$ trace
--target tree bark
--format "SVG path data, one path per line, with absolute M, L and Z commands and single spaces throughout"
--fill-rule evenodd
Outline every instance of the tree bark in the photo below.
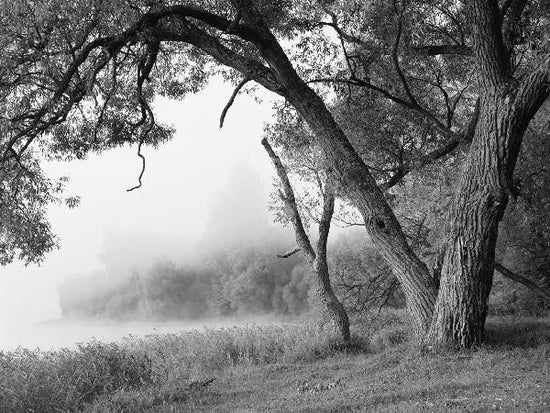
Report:
M 499 224 L 508 200 L 508 189 L 502 175 L 503 152 L 509 139 L 509 111 L 504 112 L 499 98 L 495 96 L 492 102 L 487 96 L 482 101 L 482 109 L 466 166 L 451 210 L 447 218 L 449 238 L 446 248 L 441 277 L 440 289 L 428 342 L 435 345 L 455 345 L 461 347 L 469 347 L 479 345 L 483 338 L 483 329 L 487 312 L 487 300 L 492 284 L 494 256 Z

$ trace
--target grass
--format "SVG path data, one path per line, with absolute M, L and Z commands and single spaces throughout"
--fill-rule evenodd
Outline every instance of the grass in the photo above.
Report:
M 255 412 L 432 411 L 550 411 L 550 323 L 546 320 L 507 318 L 496 318 L 488 322 L 488 343 L 478 350 L 440 354 L 427 354 L 412 347 L 405 323 L 400 313 L 389 313 L 368 325 L 351 348 L 340 348 L 329 334 L 307 326 L 256 326 L 130 339 L 122 343 L 108 345 L 94 342 L 81 346 L 74 351 L 43 352 L 23 350 L 0 354 L 0 412 L 34 411 L 38 412 L 71 411 L 100 412 Z

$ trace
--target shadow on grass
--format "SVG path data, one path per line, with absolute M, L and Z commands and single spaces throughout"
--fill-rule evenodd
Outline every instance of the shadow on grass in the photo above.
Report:
M 486 326 L 486 345 L 498 348 L 505 347 L 534 348 L 546 344 L 550 344 L 550 320 L 529 318 L 503 317 L 489 319 Z

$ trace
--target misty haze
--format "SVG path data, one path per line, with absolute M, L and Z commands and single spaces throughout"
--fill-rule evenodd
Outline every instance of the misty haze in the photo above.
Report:
M 0 6 L 0 412 L 230 412 L 483 411 L 536 412 L 550 410 L 550 2 L 546 0 L 425 1 L 109 0 L 9 0 Z

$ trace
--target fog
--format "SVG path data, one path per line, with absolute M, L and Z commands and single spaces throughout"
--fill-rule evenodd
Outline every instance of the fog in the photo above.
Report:
M 139 334 L 185 327 L 180 324 L 71 324 L 44 321 L 60 319 L 61 313 L 57 291 L 64 279 L 105 272 L 123 274 L 144 270 L 161 257 L 179 264 L 197 262 L 211 249 L 273 237 L 291 240 L 289 232 L 272 223 L 267 207 L 271 185 L 271 165 L 260 144 L 263 126 L 270 118 L 272 102 L 265 97 L 262 104 L 242 93 L 229 112 L 223 130 L 218 129 L 219 115 L 232 91 L 229 87 L 215 80 L 205 91 L 181 101 L 157 100 L 156 113 L 160 120 L 175 127 L 177 131 L 173 140 L 157 149 L 147 148 L 143 151 L 147 161 L 142 188 L 131 192 L 125 191 L 136 184 L 141 165 L 134 146 L 91 156 L 87 160 L 67 163 L 51 162 L 44 167 L 51 176 L 69 175 L 70 179 L 66 194 L 82 196 L 82 203 L 77 209 L 52 206 L 50 214 L 53 229 L 60 236 L 61 248 L 47 256 L 43 264 L 26 267 L 19 263 L 0 268 L 0 349 L 18 345 L 43 347 L 65 345 L 94 336 L 118 338 L 129 333 Z

